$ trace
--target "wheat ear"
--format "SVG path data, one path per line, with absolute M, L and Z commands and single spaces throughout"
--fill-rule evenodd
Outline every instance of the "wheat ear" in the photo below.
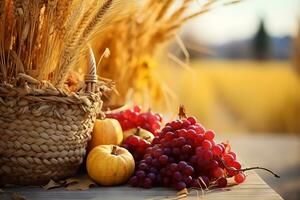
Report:
M 107 0 L 101 7 L 92 19 L 85 28 L 81 36 L 76 45 L 76 46 L 82 48 L 84 51 L 83 45 L 85 41 L 86 43 L 99 23 L 100 25 L 105 15 L 111 8 L 114 2 L 113 0 Z M 68 61 L 67 65 L 64 66 L 63 71 L 62 70 L 60 74 L 59 72 L 60 80 L 59 78 L 57 83 L 56 83 L 58 87 L 62 87 L 64 85 L 65 79 L 70 69 L 76 60 L 76 55 L 71 53 L 68 58 L 67 61 Z
M 81 33 L 82 33 L 87 25 L 91 17 L 92 12 L 93 13 L 94 9 L 95 8 L 91 7 L 85 13 L 80 21 L 78 26 L 77 26 L 76 30 L 69 38 L 67 42 L 61 55 L 60 61 L 54 73 L 55 75 L 54 74 L 55 79 L 53 80 L 53 84 L 58 87 L 62 87 L 65 81 L 66 76 L 70 69 L 73 62 L 76 50 L 77 49 L 74 49 L 78 47 L 77 43 L 80 38 Z
M 101 8 L 93 18 L 86 28 L 85 29 L 83 33 L 82 38 L 88 38 L 89 35 L 94 31 L 97 26 L 102 20 L 104 16 L 108 11 L 112 7 L 114 0 L 106 0 L 106 1 Z

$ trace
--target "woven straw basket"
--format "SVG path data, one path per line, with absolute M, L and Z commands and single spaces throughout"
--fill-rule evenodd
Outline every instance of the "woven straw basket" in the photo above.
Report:
M 24 74 L 19 74 L 18 81 L 22 83 L 18 88 L 6 84 L 0 85 L 0 185 L 8 184 L 29 185 L 43 184 L 47 182 L 51 179 L 57 180 L 74 175 L 82 162 L 86 152 L 87 143 L 90 138 L 96 115 L 100 113 L 102 104 L 101 97 L 101 90 L 103 93 L 103 87 L 98 87 L 96 80 L 96 68 L 93 54 L 90 48 L 90 71 L 86 78 L 86 85 L 84 92 L 76 93 L 66 93 L 46 82 L 40 82 Z

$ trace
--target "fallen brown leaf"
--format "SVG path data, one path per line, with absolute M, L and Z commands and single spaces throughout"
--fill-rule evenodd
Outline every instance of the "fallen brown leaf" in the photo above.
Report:
M 177 196 L 186 195 L 188 194 L 188 192 L 187 188 L 182 189 L 181 191 L 177 192 Z
M 58 183 L 54 181 L 52 179 L 48 182 L 49 183 L 41 187 L 46 190 L 47 190 L 59 187 L 63 186 L 62 185 L 61 183 Z
M 187 194 L 181 194 L 183 195 L 179 195 L 175 198 L 174 199 L 174 200 L 178 200 L 184 198 L 188 197 L 187 196 Z
M 26 198 L 18 193 L 13 193 L 12 196 L 12 200 L 28 200 Z
M 91 188 L 92 187 L 96 186 L 96 184 L 89 176 L 85 175 L 83 176 L 81 176 L 73 178 L 66 179 L 66 183 L 65 186 L 66 190 L 87 190 Z

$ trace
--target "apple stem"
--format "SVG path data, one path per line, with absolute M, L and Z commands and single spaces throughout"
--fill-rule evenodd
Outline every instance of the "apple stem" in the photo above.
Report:
M 140 133 L 140 129 L 142 128 L 138 127 L 137 126 L 136 134 L 138 135 Z
M 116 150 L 117 152 L 117 146 L 114 145 L 111 153 L 113 155 L 117 155 Z

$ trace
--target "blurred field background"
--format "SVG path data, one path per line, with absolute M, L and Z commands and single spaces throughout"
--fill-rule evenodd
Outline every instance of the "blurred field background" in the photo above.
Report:
M 192 62 L 191 67 L 187 68 L 173 67 L 166 69 L 164 76 L 173 92 L 177 94 L 177 98 L 171 105 L 175 111 L 176 104 L 184 104 L 191 115 L 196 115 L 206 127 L 211 127 L 220 132 L 230 133 L 247 132 L 289 133 L 293 134 L 300 133 L 300 80 L 298 75 L 292 67 L 290 62 L 286 61 L 272 61 L 262 62 L 247 60 L 197 60 Z

